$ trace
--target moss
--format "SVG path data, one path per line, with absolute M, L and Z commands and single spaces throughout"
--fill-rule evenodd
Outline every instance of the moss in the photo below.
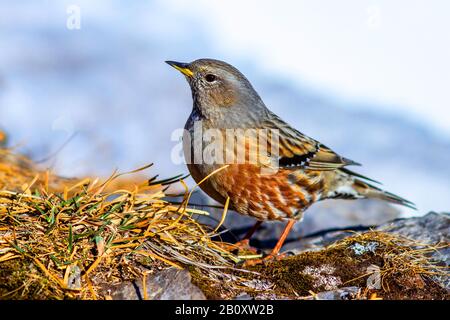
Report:
M 16 259 L 0 263 L 0 299 L 17 299 L 32 300 L 53 299 L 60 295 L 59 289 L 47 279 L 41 275 L 39 271 L 34 268 L 32 263 L 27 259 Z M 65 298 L 71 298 L 68 294 Z
M 327 249 L 315 252 L 305 252 L 298 255 L 280 260 L 254 266 L 247 269 L 256 273 L 242 273 L 236 270 L 234 274 L 243 278 L 248 281 L 257 280 L 261 282 L 264 281 L 273 285 L 266 291 L 247 287 L 237 286 L 237 282 L 224 281 L 219 285 L 198 269 L 193 267 L 188 268 L 191 274 L 193 283 L 200 288 L 208 299 L 216 299 L 231 298 L 240 293 L 244 292 L 254 297 L 262 293 L 269 294 L 274 294 L 278 297 L 294 298 L 299 295 L 304 296 L 309 295 L 313 292 L 327 291 L 326 283 L 317 285 L 317 278 L 312 275 L 305 272 L 305 268 L 323 270 L 323 266 L 329 266 L 332 272 L 324 274 L 324 278 L 339 279 L 339 283 L 348 286 L 354 285 L 359 286 L 365 286 L 365 279 L 354 279 L 364 274 L 369 265 L 379 263 L 380 259 L 374 255 L 365 255 L 359 258 L 353 257 L 347 249 L 347 253 L 337 249 Z
M 190 272 L 191 278 L 191 282 L 199 288 L 205 295 L 208 299 L 215 299 L 215 294 L 213 290 L 210 291 L 211 287 L 212 286 L 209 286 L 207 282 L 198 270 L 194 267 L 188 267 L 188 271 Z
M 361 298 L 369 298 L 375 291 L 378 297 L 385 299 L 448 299 L 449 295 L 445 289 L 431 279 L 424 267 L 427 260 L 423 260 L 424 265 L 414 263 L 412 257 L 417 254 L 416 250 L 391 242 L 392 238 L 387 239 L 385 244 L 381 234 L 373 234 L 374 238 L 382 242 L 376 250 L 358 254 L 350 248 L 352 243 L 367 243 L 370 239 L 370 233 L 365 235 L 348 238 L 320 251 L 304 252 L 292 257 L 255 266 L 250 269 L 261 273 L 261 278 L 273 281 L 275 285 L 274 291 L 279 295 L 302 296 L 343 287 L 356 286 L 362 288 L 366 288 L 369 275 L 368 267 L 374 265 L 380 268 L 382 279 L 382 287 L 378 290 L 371 290 L 365 289 Z M 398 257 L 396 250 L 402 253 L 403 260 L 393 260 L 393 256 Z M 399 270 L 395 272 L 384 272 L 385 269 Z M 315 274 L 309 271 L 316 270 Z
M 363 285 L 364 279 L 355 279 L 366 273 L 367 267 L 372 264 L 379 264 L 380 259 L 375 256 L 364 255 L 360 258 L 356 258 L 344 250 L 334 249 L 328 249 L 314 252 L 305 252 L 301 254 L 278 261 L 274 261 L 264 265 L 258 265 L 250 269 L 255 271 L 260 272 L 265 279 L 269 279 L 275 283 L 279 293 L 286 294 L 291 294 L 294 292 L 300 295 L 308 295 L 312 292 L 318 292 L 333 289 L 334 283 L 349 286 L 356 285 L 354 286 Z M 305 270 L 315 270 L 317 275 L 312 274 Z
M 223 289 L 226 291 L 226 286 L 219 286 L 214 282 L 209 279 L 200 269 L 193 266 L 188 266 L 187 268 L 191 275 L 191 282 L 201 290 L 204 294 L 207 299 L 211 300 L 215 300 L 224 299 L 224 297 L 229 296 L 230 292 L 226 293 Z M 233 295 L 231 294 L 230 298 Z
M 389 288 L 383 294 L 383 299 L 394 300 L 450 300 L 450 294 L 442 287 L 432 280 L 429 276 L 423 275 L 412 275 L 406 276 L 398 275 L 395 281 L 391 281 Z
M 360 287 L 361 291 L 357 298 L 362 299 L 369 299 L 373 297 L 385 299 L 448 299 L 449 295 L 445 289 L 431 279 L 431 275 L 438 271 L 426 255 L 427 251 L 434 251 L 435 247 L 422 247 L 418 249 L 415 243 L 410 240 L 389 234 L 378 232 L 368 232 L 343 239 L 330 246 L 319 251 L 309 251 L 279 260 L 271 260 L 247 269 L 256 273 L 243 273 L 236 270 L 232 273 L 236 279 L 240 277 L 241 281 L 222 281 L 219 286 L 216 282 L 210 281 L 211 277 L 194 269 L 190 269 L 193 276 L 193 281 L 205 294 L 210 299 L 232 298 L 244 292 L 256 298 L 285 298 L 292 299 L 309 296 L 315 293 L 353 286 Z M 379 270 L 380 287 L 376 290 L 367 288 L 369 276 L 377 269 Z M 261 284 L 267 284 L 258 289 L 248 283 L 256 283 Z

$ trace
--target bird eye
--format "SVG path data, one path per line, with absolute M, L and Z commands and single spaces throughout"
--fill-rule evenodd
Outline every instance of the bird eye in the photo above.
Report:
M 208 82 L 212 82 L 216 80 L 216 76 L 212 74 L 207 74 L 205 77 L 206 81 Z

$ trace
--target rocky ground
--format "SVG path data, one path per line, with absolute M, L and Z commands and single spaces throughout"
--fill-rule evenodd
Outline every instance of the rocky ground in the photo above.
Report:
M 284 248 L 286 258 L 249 269 L 258 276 L 245 276 L 239 280 L 242 290 L 227 289 L 226 279 L 221 283 L 205 283 L 195 270 L 186 270 L 166 269 L 153 274 L 145 279 L 146 298 L 153 299 L 320 299 L 330 300 L 351 299 L 448 299 L 450 286 L 448 272 L 450 250 L 448 246 L 450 230 L 450 215 L 446 213 L 436 213 L 432 212 L 422 217 L 403 219 L 396 219 L 383 223 L 369 231 L 362 231 L 361 235 L 355 238 L 354 231 L 326 230 L 295 240 L 296 233 Z M 144 299 L 143 278 L 139 280 L 105 288 L 112 299 Z M 390 247 L 390 243 L 396 241 L 398 236 L 411 238 L 418 245 L 417 250 L 398 250 L 396 246 Z M 432 245 L 434 249 L 428 250 L 425 254 L 437 266 L 438 274 L 431 272 L 424 274 L 419 261 L 428 245 Z M 272 236 L 278 227 L 268 228 L 256 236 L 257 244 L 266 244 L 271 241 L 258 241 L 261 237 Z M 387 268 L 389 263 L 395 272 L 384 272 Z M 360 224 L 353 229 L 363 230 Z M 409 260 L 399 260 L 403 256 Z
M 126 188 L 118 183 L 102 184 L 103 194 L 96 183 L 78 182 L 58 177 L 49 177 L 47 173 L 37 170 L 31 160 L 4 150 L 0 163 L 4 191 L 0 199 L 0 299 L 440 299 L 448 299 L 450 284 L 448 279 L 450 214 L 432 212 L 420 217 L 401 219 L 397 209 L 383 202 L 366 200 L 356 201 L 325 201 L 314 205 L 306 212 L 305 219 L 294 227 L 282 250 L 283 256 L 250 267 L 248 262 L 263 256 L 274 246 L 283 228 L 284 223 L 264 223 L 253 237 L 249 247 L 237 248 L 231 244 L 239 240 L 256 221 L 229 211 L 220 229 L 215 230 L 222 218 L 223 207 L 199 206 L 194 203 L 207 203 L 200 193 L 194 195 L 184 213 L 180 215 L 180 201 L 172 197 L 165 202 L 166 193 L 156 191 L 163 187 L 162 182 L 145 183 L 142 187 L 153 190 L 150 195 L 141 191 L 119 191 Z M 37 185 L 37 189 L 31 194 L 29 183 Z M 64 190 L 63 194 L 51 193 L 51 189 Z M 212 240 L 209 234 L 217 234 Z

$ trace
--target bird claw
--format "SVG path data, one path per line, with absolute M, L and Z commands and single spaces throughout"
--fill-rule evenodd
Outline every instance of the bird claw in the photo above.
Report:
M 248 253 L 256 254 L 259 251 L 255 248 L 250 246 L 249 241 L 249 239 L 244 239 L 232 244 L 226 243 L 222 243 L 221 246 L 225 249 L 229 251 L 247 252 Z
M 245 267 L 249 267 L 261 264 L 267 264 L 272 262 L 281 260 L 286 257 L 286 254 L 272 254 L 272 253 L 263 258 L 257 259 L 251 259 L 244 262 L 243 266 Z
M 235 243 L 234 246 L 239 249 L 246 249 L 251 248 L 249 243 L 249 239 L 244 239 L 242 240 L 241 240 Z

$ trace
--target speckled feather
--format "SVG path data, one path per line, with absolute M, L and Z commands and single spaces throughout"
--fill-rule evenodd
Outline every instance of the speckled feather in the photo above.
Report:
M 311 171 L 307 174 L 297 171 L 293 172 L 288 169 L 283 169 L 274 175 L 262 175 L 260 166 L 249 164 L 235 164 L 219 172 L 211 178 L 211 185 L 225 198 L 229 196 L 234 209 L 243 214 L 252 216 L 260 220 L 268 220 L 301 219 L 301 213 L 320 197 L 320 193 L 323 188 L 323 182 L 320 172 L 315 171 Z

